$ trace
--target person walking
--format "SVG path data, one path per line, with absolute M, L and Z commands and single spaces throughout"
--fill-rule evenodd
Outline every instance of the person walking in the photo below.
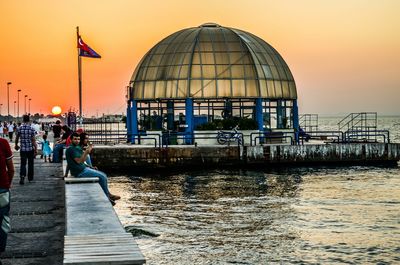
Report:
M 11 121 L 8 126 L 8 133 L 10 141 L 11 142 L 13 141 L 14 127 L 13 123 Z
M 35 130 L 31 127 L 29 115 L 23 115 L 23 124 L 18 128 L 17 135 L 15 142 L 15 148 L 17 151 L 20 149 L 21 162 L 20 171 L 20 180 L 19 184 L 23 185 L 26 175 L 26 165 L 28 161 L 28 180 L 32 182 L 34 175 L 34 159 L 37 154 L 37 144 L 35 138 Z M 20 138 L 21 140 L 21 149 L 18 144 Z
M 14 173 L 13 155 L 9 144 L 6 139 L 0 138 L 0 227 L 0 253 L 4 252 L 6 247 L 7 239 L 8 232 L 10 231 L 10 220 L 9 216 L 10 208 L 10 189 Z

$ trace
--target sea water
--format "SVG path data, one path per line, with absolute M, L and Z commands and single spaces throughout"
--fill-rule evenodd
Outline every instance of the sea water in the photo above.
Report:
M 307 167 L 272 170 L 232 170 L 225 168 L 220 170 L 189 172 L 174 175 L 142 176 L 134 173 L 110 178 L 110 184 L 112 192 L 120 194 L 122 198 L 115 208 L 124 226 L 132 226 L 136 229 L 135 238 L 147 260 L 147 264 L 349 264 L 400 264 L 400 168 L 353 166 L 351 167 Z M 390 129 L 392 142 L 400 142 L 400 117 L 382 117 L 378 119 L 380 129 Z M 337 130 L 337 122 L 341 119 L 336 117 L 319 118 L 320 129 Z

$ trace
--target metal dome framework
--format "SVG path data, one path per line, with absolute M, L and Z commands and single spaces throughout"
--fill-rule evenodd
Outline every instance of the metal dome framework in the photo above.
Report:
M 181 30 L 169 36 L 157 44 L 143 57 L 131 79 L 131 97 L 137 100 L 161 99 L 166 98 L 170 99 L 201 98 L 248 98 L 293 99 L 297 98 L 295 83 L 292 75 L 286 63 L 277 51 L 270 45 L 258 37 L 246 32 L 209 23 L 198 27 Z
M 241 30 L 225 27 L 212 23 L 207 23 L 197 27 L 184 29 L 170 35 L 154 46 L 142 59 L 136 68 L 131 78 L 127 92 L 128 100 L 128 134 L 137 135 L 140 131 L 166 129 L 170 131 L 178 131 L 177 124 L 185 128 L 185 133 L 192 134 L 197 125 L 217 119 L 233 117 L 250 117 L 257 121 L 259 131 L 275 129 L 294 129 L 298 128 L 297 99 L 297 94 L 295 82 L 289 68 L 279 53 L 270 45 L 260 38 L 252 34 Z M 151 116 L 167 118 L 167 126 L 146 124 L 142 121 Z

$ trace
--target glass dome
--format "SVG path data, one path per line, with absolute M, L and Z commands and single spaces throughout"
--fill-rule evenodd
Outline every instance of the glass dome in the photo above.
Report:
M 207 23 L 200 26 L 181 30 L 167 37 L 154 46 L 142 59 L 132 76 L 130 84 L 130 95 L 132 99 L 139 100 L 166 99 L 177 99 L 192 98 L 197 99 L 224 98 L 256 98 L 279 99 L 297 99 L 296 85 L 289 68 L 278 52 L 270 45 L 260 38 L 248 32 L 211 23 Z

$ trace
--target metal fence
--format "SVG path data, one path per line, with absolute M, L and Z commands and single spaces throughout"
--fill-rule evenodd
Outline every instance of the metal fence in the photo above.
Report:
M 127 143 L 127 131 L 125 123 L 121 122 L 113 121 L 101 121 L 95 120 L 97 121 L 84 121 L 82 126 L 86 133 L 90 135 L 91 142 L 98 144 L 110 144 L 108 145 L 123 143 Z

